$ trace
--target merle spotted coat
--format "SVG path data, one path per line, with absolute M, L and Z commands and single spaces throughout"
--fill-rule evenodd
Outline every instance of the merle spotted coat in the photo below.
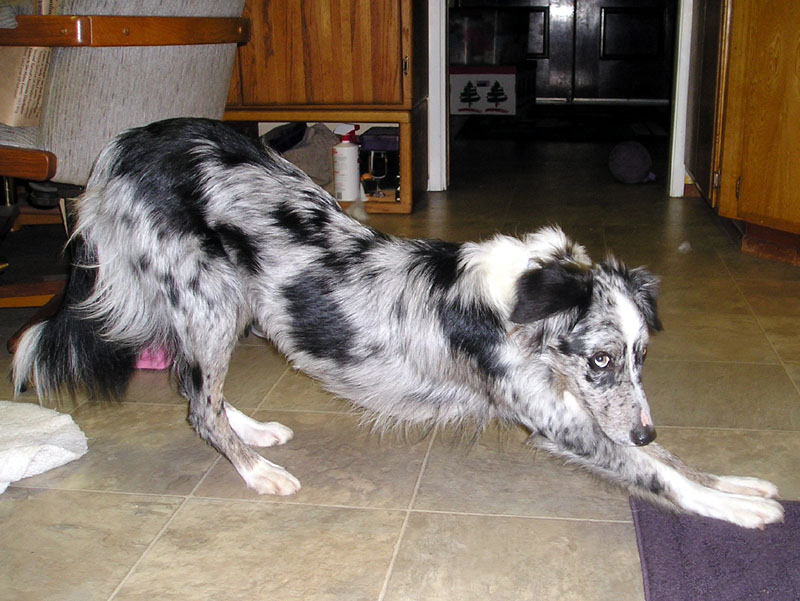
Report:
M 251 449 L 286 442 L 293 433 L 280 424 L 255 422 L 224 401 L 223 384 L 231 354 L 241 334 L 253 323 L 299 368 L 319 380 L 331 391 L 366 410 L 381 426 L 402 423 L 457 424 L 467 419 L 483 424 L 493 419 L 526 427 L 537 444 L 643 496 L 668 506 L 756 528 L 783 518 L 774 485 L 757 479 L 703 474 L 687 467 L 658 445 L 640 376 L 650 330 L 660 328 L 656 310 L 656 279 L 644 269 L 628 269 L 612 259 L 593 265 L 583 248 L 567 239 L 559 228 L 546 228 L 520 239 L 500 235 L 479 244 L 403 239 L 382 234 L 344 215 L 333 199 L 288 162 L 215 121 L 178 118 L 122 133 L 101 153 L 85 193 L 76 205 L 75 264 L 61 313 L 26 332 L 14 359 L 13 376 L 18 389 L 30 381 L 43 397 L 86 387 L 95 397 L 122 395 L 139 353 L 152 347 L 168 350 L 180 391 L 189 401 L 189 420 L 200 436 L 230 460 L 248 485 L 261 493 L 291 494 L 301 487 L 295 477 Z

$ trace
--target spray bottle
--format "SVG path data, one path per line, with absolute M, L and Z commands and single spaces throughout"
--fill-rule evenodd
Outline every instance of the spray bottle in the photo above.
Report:
M 356 201 L 361 199 L 361 192 L 359 165 L 359 150 L 356 141 L 355 131 L 360 127 L 354 124 L 341 124 L 334 129 L 334 133 L 340 136 L 340 143 L 333 147 L 333 161 L 335 198 L 340 201 Z

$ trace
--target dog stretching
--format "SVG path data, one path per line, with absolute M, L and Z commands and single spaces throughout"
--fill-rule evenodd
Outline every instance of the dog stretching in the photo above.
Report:
M 387 426 L 402 423 L 456 424 L 468 420 L 483 424 L 496 420 L 525 427 L 537 445 L 643 497 L 669 507 L 754 528 L 783 520 L 775 486 L 760 479 L 711 475 L 691 469 L 653 441 L 655 432 L 641 379 L 650 330 L 658 330 L 656 277 L 642 269 L 628 269 L 613 259 L 593 264 L 584 250 L 553 226 L 520 238 L 499 235 L 478 244 L 396 238 L 382 234 L 345 215 L 331 197 L 285 160 L 215 121 L 176 118 L 122 133 L 101 153 L 86 190 L 76 205 L 76 229 L 71 241 L 74 266 L 60 313 L 24 333 L 13 361 L 13 380 L 17 391 L 31 383 L 42 398 L 86 388 L 93 397 L 121 397 L 139 353 L 148 348 L 165 348 L 171 355 L 178 388 L 189 404 L 188 420 L 200 436 L 231 462 L 248 486 L 260 493 L 291 495 L 301 487 L 296 477 L 251 449 L 285 443 L 293 432 L 280 424 L 253 421 L 224 400 L 223 385 L 229 361 L 240 336 L 254 324 L 298 367 Z

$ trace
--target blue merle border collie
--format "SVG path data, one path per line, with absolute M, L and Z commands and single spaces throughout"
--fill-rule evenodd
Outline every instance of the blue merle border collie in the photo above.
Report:
M 248 486 L 260 493 L 288 495 L 301 488 L 297 478 L 252 450 L 286 442 L 293 433 L 281 424 L 256 422 L 224 400 L 223 384 L 232 352 L 242 334 L 253 324 L 298 368 L 384 423 L 484 424 L 493 419 L 526 427 L 537 445 L 641 496 L 666 506 L 754 528 L 783 519 L 775 485 L 753 478 L 709 475 L 689 468 L 653 441 L 655 433 L 641 378 L 650 331 L 660 327 L 656 311 L 657 278 L 642 269 L 628 269 L 614 259 L 592 264 L 584 249 L 552 226 L 520 238 L 499 235 L 478 244 L 396 238 L 380 233 L 345 215 L 334 200 L 293 165 L 221 123 L 195 119 L 173 119 L 122 133 L 101 153 L 86 190 L 75 206 L 74 267 L 60 313 L 25 332 L 11 367 L 17 391 L 31 383 L 43 398 L 84 388 L 94 397 L 121 397 L 141 351 L 156 347 L 169 349 L 179 390 L 189 403 L 188 419 L 199 435 L 231 462 Z

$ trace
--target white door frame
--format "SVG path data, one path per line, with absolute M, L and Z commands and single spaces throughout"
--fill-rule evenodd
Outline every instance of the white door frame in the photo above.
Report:
M 691 49 L 693 0 L 680 0 L 678 4 L 678 17 L 676 46 L 676 54 L 672 116 L 671 139 L 668 188 L 669 196 L 676 197 L 683 196 L 686 171 L 684 158 L 686 142 L 686 124 L 688 101 L 689 68 Z
M 445 190 L 448 185 L 448 127 L 447 76 L 447 0 L 432 0 L 428 3 L 429 43 L 428 147 L 428 190 L 433 191 Z M 686 172 L 684 161 L 686 122 L 693 0 L 679 0 L 673 104 L 668 189 L 670 196 L 683 196 Z
M 431 0 L 428 4 L 429 75 L 428 112 L 428 181 L 427 190 L 432 191 L 446 190 L 448 185 L 448 126 L 447 79 L 447 0 Z

